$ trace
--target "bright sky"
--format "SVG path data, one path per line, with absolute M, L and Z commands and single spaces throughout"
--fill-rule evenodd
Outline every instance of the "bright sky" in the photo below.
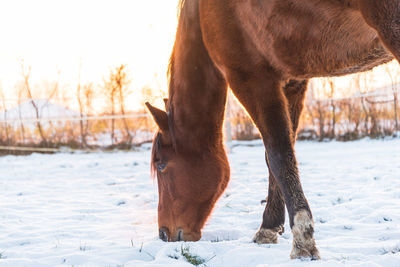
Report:
M 132 94 L 127 102 L 131 109 L 137 108 L 143 100 L 139 94 L 142 87 L 147 86 L 155 88 L 160 87 L 165 91 L 167 87 L 166 70 L 175 35 L 177 19 L 177 8 L 178 0 L 112 0 L 106 1 L 90 0 L 0 0 L 0 84 L 10 100 L 16 99 L 15 84 L 22 79 L 21 74 L 21 59 L 25 65 L 32 67 L 31 81 L 34 87 L 40 91 L 43 81 L 53 81 L 57 79 L 59 72 L 61 87 L 67 90 L 66 97 L 74 98 L 80 68 L 82 82 L 95 82 L 97 86 L 102 83 L 103 77 L 108 75 L 110 69 L 122 64 L 127 64 L 132 82 L 131 87 L 136 93 Z M 347 91 L 349 87 L 348 78 L 341 78 L 338 83 Z M 377 74 L 378 84 L 387 79 L 383 74 Z M 44 97 L 38 92 L 35 97 Z
M 175 35 L 177 16 L 177 0 L 114 0 L 110 1 L 76 0 L 10 0 L 0 2 L 0 82 L 8 98 L 15 98 L 15 83 L 21 79 L 21 60 L 32 67 L 32 84 L 38 84 L 45 80 L 55 80 L 59 71 L 62 85 L 67 88 L 71 88 L 70 98 L 74 97 L 79 70 L 81 64 L 81 80 L 101 83 L 103 76 L 107 76 L 110 69 L 122 63 L 127 64 L 132 81 L 132 89 L 139 89 L 145 85 L 160 86 L 165 90 L 167 85 L 166 74 L 167 66 Z M 139 101 L 138 96 L 133 95 L 135 101 Z M 158 78 L 158 84 L 155 80 L 156 74 Z

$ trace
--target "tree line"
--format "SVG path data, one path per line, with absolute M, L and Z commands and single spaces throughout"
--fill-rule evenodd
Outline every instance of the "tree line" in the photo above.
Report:
M 110 70 L 107 76 L 98 84 L 92 83 L 81 83 L 80 75 L 73 95 L 69 89 L 68 98 L 61 94 L 59 79 L 43 84 L 44 89 L 41 98 L 33 90 L 31 80 L 31 66 L 26 66 L 21 62 L 21 80 L 15 87 L 16 101 L 18 114 L 18 118 L 11 118 L 10 107 L 4 92 L 0 86 L 0 110 L 2 114 L 0 125 L 0 146 L 21 146 L 54 148 L 65 146 L 76 148 L 129 148 L 151 140 L 155 126 L 143 109 L 134 111 L 127 108 L 127 99 L 132 94 L 131 83 L 127 66 L 122 64 Z M 47 106 L 66 107 L 71 104 L 75 107 L 74 115 L 66 118 L 56 119 L 48 119 L 43 113 Z M 156 95 L 162 94 L 160 88 L 154 89 L 147 87 L 142 89 L 143 102 Z M 95 100 L 101 100 L 102 112 L 95 111 L 94 104 Z M 25 114 L 27 106 L 34 114 Z
M 135 111 L 130 110 L 127 105 L 127 99 L 133 92 L 130 75 L 127 66 L 122 64 L 111 69 L 99 84 L 81 82 L 80 75 L 72 99 L 70 94 L 67 100 L 60 102 L 58 106 L 68 106 L 68 103 L 74 102 L 76 112 L 72 119 L 67 119 L 61 121 L 43 118 L 43 106 L 51 103 L 60 98 L 61 84 L 58 79 L 45 83 L 45 99 L 37 99 L 31 83 L 31 67 L 25 65 L 21 62 L 21 80 L 16 86 L 16 93 L 18 108 L 24 103 L 34 111 L 31 120 L 26 120 L 22 110 L 18 109 L 18 118 L 11 121 L 7 112 L 9 108 L 5 94 L 0 86 L 0 108 L 3 112 L 0 124 L 0 146 L 58 147 L 65 146 L 82 149 L 93 148 L 111 148 L 130 149 L 135 146 L 150 141 L 156 128 L 154 123 L 143 108 Z M 344 141 L 353 140 L 365 137 L 378 138 L 388 136 L 398 136 L 400 132 L 399 119 L 398 96 L 400 81 L 400 75 L 399 68 L 387 64 L 384 69 L 389 81 L 389 87 L 384 96 L 367 87 L 374 77 L 369 73 L 353 75 L 351 84 L 352 94 L 339 96 L 337 84 L 332 78 L 320 79 L 319 85 L 309 89 L 298 132 L 298 138 L 321 141 L 328 140 L 339 140 Z M 248 140 L 259 138 L 258 131 L 246 113 L 231 95 L 227 107 L 226 130 L 233 139 L 242 140 Z M 146 100 L 152 102 L 161 99 L 165 96 L 159 85 L 159 88 L 143 87 L 140 93 L 144 104 Z M 95 111 L 95 101 L 100 95 L 103 103 L 102 112 Z

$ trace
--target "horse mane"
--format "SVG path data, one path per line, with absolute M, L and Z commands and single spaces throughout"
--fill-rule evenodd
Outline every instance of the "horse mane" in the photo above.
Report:
M 178 17 L 180 17 L 180 14 L 183 8 L 186 1 L 187 0 L 179 0 L 178 7 Z
M 178 19 L 178 24 L 175 41 L 172 52 L 170 57 L 169 62 L 167 73 L 168 80 L 169 84 L 168 83 L 169 93 L 169 99 L 173 99 L 172 98 L 174 91 L 174 77 L 173 77 L 175 61 L 176 48 L 176 44 L 178 35 L 180 35 L 184 34 L 187 30 L 187 25 L 186 21 L 188 17 L 186 10 L 188 9 L 188 2 L 185 0 L 179 0 L 178 7 L 177 15 Z M 190 1 L 194 2 L 192 1 L 198 2 L 198 0 L 190 0 Z
M 169 133 L 171 138 L 173 148 L 176 150 L 176 140 L 174 132 L 173 121 L 173 105 L 171 104 L 173 99 L 175 88 L 175 79 L 174 75 L 175 69 L 176 42 L 176 41 L 175 42 L 172 52 L 170 57 L 167 71 L 168 83 L 168 104 L 166 109 L 168 116 Z M 178 26 L 176 35 L 183 34 L 182 31 L 186 29 L 185 21 L 187 17 L 186 15 L 185 8 L 189 5 L 186 5 L 186 0 L 179 0 L 178 7 Z M 160 147 L 161 138 L 160 134 L 157 134 L 154 141 L 155 142 L 157 141 Z M 152 166 L 153 170 L 156 166 Z M 197 0 L 189 0 L 192 1 L 199 1 Z M 158 152 L 155 149 L 154 153 Z M 179 38 L 174 38 L 176 40 Z

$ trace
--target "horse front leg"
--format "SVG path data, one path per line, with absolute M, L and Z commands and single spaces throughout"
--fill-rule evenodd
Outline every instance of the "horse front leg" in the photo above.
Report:
M 253 238 L 254 243 L 262 244 L 277 243 L 277 238 L 278 234 L 282 234 L 284 232 L 285 212 L 285 204 L 283 195 L 272 172 L 267 160 L 269 172 L 269 183 L 267 201 L 266 207 L 263 214 L 263 221 L 260 228 Z M 292 80 L 284 86 L 284 92 L 289 104 L 289 109 L 293 132 L 295 137 L 299 122 L 299 118 L 303 109 L 305 94 L 307 86 L 307 80 L 302 81 Z M 295 138 L 292 138 L 293 143 L 295 142 Z
M 365 20 L 370 26 L 376 30 L 380 38 L 384 44 L 391 52 L 396 58 L 400 63 L 400 0 L 358 0 L 360 10 Z
M 293 145 L 294 139 L 293 130 L 287 100 L 278 75 L 268 67 L 259 66 L 244 73 L 244 72 L 233 70 L 228 73 L 228 80 L 231 87 L 236 96 L 246 109 L 256 124 L 261 133 L 266 150 L 267 158 L 271 172 L 275 178 L 287 206 L 293 237 L 293 248 L 291 254 L 291 258 L 296 258 L 307 257 L 315 259 L 319 259 L 319 253 L 313 236 L 314 230 L 314 225 L 310 208 L 303 192 L 299 177 Z

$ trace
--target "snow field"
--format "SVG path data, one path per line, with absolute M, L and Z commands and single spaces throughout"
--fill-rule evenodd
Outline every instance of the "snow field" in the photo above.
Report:
M 264 161 L 264 149 L 259 141 L 235 143 L 229 154 L 232 175 L 230 184 L 218 202 L 214 211 L 203 231 L 203 238 L 198 242 L 188 242 L 164 243 L 158 239 L 157 212 L 158 195 L 156 182 L 149 178 L 150 151 L 83 154 L 62 154 L 0 157 L 0 266 L 192 266 L 183 254 L 199 259 L 203 266 L 358 266 L 400 266 L 400 140 L 376 141 L 363 140 L 349 143 L 332 142 L 328 143 L 298 142 L 296 149 L 303 188 L 312 209 L 315 222 L 315 238 L 323 260 L 312 262 L 289 259 L 292 237 L 288 221 L 285 226 L 285 232 L 274 245 L 258 245 L 250 242 L 261 223 L 264 206 L 260 201 L 266 197 L 268 181 L 267 168 Z

